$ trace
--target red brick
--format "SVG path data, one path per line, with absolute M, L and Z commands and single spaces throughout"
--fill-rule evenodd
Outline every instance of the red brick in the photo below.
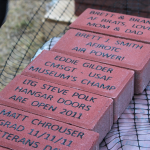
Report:
M 0 150 L 8 150 L 10 149 L 6 148 L 0 146 Z
M 54 119 L 63 122 L 70 124 L 90 130 L 98 132 L 101 136 L 100 135 L 99 144 L 109 131 L 113 123 L 113 106 L 112 99 L 97 95 L 90 93 L 84 92 L 76 89 L 70 88 L 49 82 L 47 82 L 33 78 L 21 75 L 19 75 L 10 82 L 0 94 L 0 103 L 12 107 L 40 115 Z
M 43 51 L 34 61 L 30 63 L 22 73 L 23 74 L 27 76 L 31 76 L 39 79 L 46 80 L 66 86 L 77 88 L 86 91 L 93 93 L 111 98 L 113 98 L 115 102 L 114 113 L 114 120 L 115 122 L 127 106 L 132 98 L 133 94 L 134 76 L 134 72 L 132 71 L 113 66 L 108 65 L 87 60 L 82 59 L 67 55 L 49 51 Z
M 98 150 L 99 148 L 97 140 L 98 140 L 98 133 L 80 128 L 73 126 L 47 118 L 36 115 L 22 111 L 12 108 L 0 105 L 0 114 L 1 118 L 0 123 L 0 145 L 6 147 L 17 150 L 22 150 L 20 149 L 29 150 L 35 150 L 33 149 L 40 150 L 47 150 L 51 149 L 64 150 L 74 150 L 72 149 L 81 150 Z
M 129 13 L 130 15 L 143 17 L 148 18 L 150 17 L 150 13 L 146 12 L 141 12 L 131 11 L 130 9 Z
M 117 13 L 113 13 L 105 11 L 92 9 L 86 9 L 70 26 L 70 28 L 74 28 L 87 31 L 105 34 L 113 36 L 115 36 L 130 39 L 138 41 L 145 42 L 149 43 L 150 41 L 149 35 L 150 29 L 149 23 L 150 25 L 150 19 L 121 14 Z
M 135 92 L 136 94 L 141 93 L 142 93 L 145 88 L 150 80 L 149 71 L 150 73 L 150 62 L 149 55 L 150 57 L 149 44 L 128 40 L 107 36 L 100 34 L 96 34 L 84 31 L 74 29 L 70 29 L 58 42 L 54 47 L 52 50 L 58 52 L 77 57 L 85 59 L 87 59 L 99 62 L 113 65 L 133 70 L 135 71 Z M 111 57 L 106 57 L 106 56 L 110 56 Z

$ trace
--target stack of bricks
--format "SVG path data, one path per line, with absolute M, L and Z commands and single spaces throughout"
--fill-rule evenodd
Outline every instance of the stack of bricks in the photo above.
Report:
M 111 128 L 113 123 L 119 118 L 132 99 L 134 93 L 141 93 L 149 82 L 150 78 L 148 74 L 150 70 L 150 52 L 148 47 L 149 39 L 148 37 L 149 27 L 146 25 L 150 23 L 148 19 L 107 12 L 98 10 L 88 9 L 75 21 L 71 25 L 69 30 L 50 51 L 44 51 L 24 69 L 21 75 L 16 76 L 5 88 L 0 94 L 0 145 L 7 148 L 20 150 L 21 149 L 54 150 L 99 150 L 99 144 Z

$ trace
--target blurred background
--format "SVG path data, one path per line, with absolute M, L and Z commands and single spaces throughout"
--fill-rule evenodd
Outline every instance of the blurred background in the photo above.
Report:
M 24 33 L 24 35 L 27 35 L 25 41 L 23 41 L 22 44 L 20 42 L 20 51 L 23 50 L 24 46 L 24 42 L 26 43 L 26 47 L 27 45 L 28 47 L 32 40 L 29 36 L 35 33 L 37 30 L 36 26 L 41 22 L 44 16 L 44 14 L 46 10 L 42 9 L 36 15 L 37 20 L 32 21 L 25 32 L 24 31 L 24 29 L 28 24 L 31 18 L 35 13 L 40 6 L 41 4 L 41 0 L 17 0 L 10 0 L 9 6 L 9 10 L 6 21 L 0 30 L 0 72 L 1 72 L 5 62 L 10 53 L 17 41 L 21 34 Z M 38 41 L 39 39 L 38 43 L 43 43 L 44 39 L 44 36 L 39 34 Z M 35 51 L 31 51 L 28 55 L 28 59 L 30 59 L 33 52 Z
M 0 82 L 0 89 L 2 90 L 13 78 L 16 74 L 21 72 L 26 66 L 30 61 L 33 56 L 38 49 L 40 47 L 41 47 L 46 40 L 44 34 L 40 29 L 45 12 L 46 14 L 46 9 L 48 9 L 48 4 L 50 4 L 51 0 L 47 0 L 46 4 L 45 1 L 37 0 L 10 0 L 9 3 L 9 9 L 6 21 L 0 30 L 0 73 L 1 77 Z

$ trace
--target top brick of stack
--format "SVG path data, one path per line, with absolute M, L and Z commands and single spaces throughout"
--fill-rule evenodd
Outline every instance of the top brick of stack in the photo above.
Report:
M 104 34 L 114 36 L 143 42 L 150 43 L 149 33 L 150 31 L 150 19 L 139 17 L 138 17 L 127 15 L 116 13 L 109 12 L 105 11 L 92 9 L 88 8 L 70 25 L 70 28 L 72 28 L 84 30 L 92 32 Z

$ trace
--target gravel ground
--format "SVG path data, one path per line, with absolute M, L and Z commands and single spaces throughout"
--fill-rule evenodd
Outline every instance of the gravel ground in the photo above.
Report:
M 47 0 L 43 3 L 44 0 L 10 0 L 9 6 L 9 10 L 5 24 L 4 24 L 0 30 L 0 83 L 0 90 L 2 90 L 16 75 L 21 73 L 21 72 L 28 64 L 36 52 L 46 41 L 44 34 L 43 29 L 41 29 L 43 18 L 44 20 L 44 15 L 46 12 L 46 7 L 48 3 L 52 1 L 51 0 Z
M 24 29 L 28 23 L 31 18 L 37 10 L 41 4 L 42 2 L 42 0 L 10 0 L 9 6 L 9 10 L 5 24 L 4 24 L 0 30 L 0 73 L 6 61 L 6 60 L 14 46 L 17 41 L 17 40 L 22 33 Z M 36 25 L 33 21 L 30 25 L 27 30 L 28 34 L 31 34 L 36 31 L 35 30 L 37 23 L 42 21 L 42 16 L 43 18 L 44 16 L 45 10 L 39 12 L 43 13 L 43 15 L 42 14 L 36 15 L 40 18 L 37 20 L 36 21 Z M 40 38 L 41 42 L 43 42 L 43 37 Z M 22 43 L 22 47 L 24 46 Z M 30 57 L 29 58 L 30 60 Z

